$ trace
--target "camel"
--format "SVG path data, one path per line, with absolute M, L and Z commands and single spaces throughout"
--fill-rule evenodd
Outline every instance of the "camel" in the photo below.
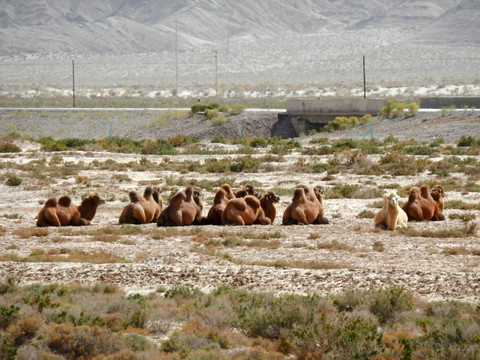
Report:
M 213 204 L 209 211 L 207 215 L 207 223 L 213 225 L 222 225 L 222 214 L 229 200 L 233 199 L 237 196 L 232 192 L 230 185 L 224 183 L 217 191 L 214 198 Z
M 98 206 L 106 202 L 96 194 L 92 194 L 83 200 L 80 206 L 75 206 L 68 195 L 61 196 L 58 200 L 53 196 L 48 199 L 47 200 L 37 216 L 37 221 L 36 225 L 39 227 L 56 226 L 77 226 L 90 225 L 91 220 L 94 218 Z
M 298 224 L 302 225 L 315 224 L 327 224 L 329 223 L 328 219 L 324 216 L 323 201 L 323 194 L 320 187 L 315 187 L 314 189 L 300 188 L 295 189 L 292 202 L 286 209 L 283 215 L 282 224 L 287 225 L 291 225 Z
M 250 225 L 254 224 L 269 225 L 271 224 L 271 218 L 266 217 L 260 201 L 255 195 L 248 195 L 246 196 L 229 200 L 222 214 L 222 225 Z
M 398 196 L 393 192 L 388 195 L 384 195 L 384 203 L 383 207 L 376 215 L 374 219 L 375 226 L 385 230 L 395 230 L 407 226 L 408 219 L 407 215 L 403 209 L 398 205 Z
M 193 186 L 188 186 L 184 191 L 180 191 L 169 200 L 169 205 L 161 212 L 157 222 L 157 226 L 185 226 L 193 224 L 194 222 L 201 223 L 203 221 L 201 212 L 202 210 L 201 205 L 201 195 L 199 192 L 195 193 Z
M 428 185 L 424 184 L 420 188 L 414 187 L 411 189 L 407 203 L 404 204 L 403 209 L 407 214 L 409 221 L 420 221 L 427 220 L 427 221 L 438 218 L 439 210 L 437 204 L 431 195 L 429 190 Z
M 276 215 L 277 209 L 275 204 L 279 202 L 280 198 L 273 192 L 269 191 L 260 198 L 260 203 L 265 215 L 265 217 L 270 219 L 271 224 L 273 224 L 276 217 Z M 260 223 L 256 221 L 255 223 Z
M 438 212 L 435 213 L 432 219 L 433 220 L 439 221 L 443 221 L 445 220 L 445 216 L 443 215 L 444 205 L 444 191 L 442 187 L 443 186 L 437 185 L 431 190 L 430 194 L 433 199 L 436 203 L 437 204 Z
M 135 191 L 130 191 L 129 195 L 130 203 L 126 206 L 124 208 L 119 218 L 119 224 L 129 223 L 130 224 L 144 224 L 156 222 L 160 214 L 162 207 L 162 202 L 159 194 L 161 190 L 148 186 L 145 190 L 143 196 Z
M 247 184 L 241 189 L 234 193 L 235 197 L 238 198 L 242 198 L 248 195 L 252 195 L 258 198 L 259 198 L 259 194 L 255 191 L 253 185 L 249 184 Z

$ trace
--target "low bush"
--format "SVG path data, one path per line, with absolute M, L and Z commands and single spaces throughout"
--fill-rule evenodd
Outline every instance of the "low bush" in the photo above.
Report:
M 18 153 L 22 151 L 17 145 L 11 143 L 5 142 L 1 143 L 0 144 L 0 153 Z
M 322 131 L 329 132 L 337 131 L 342 130 L 353 127 L 358 126 L 360 123 L 357 117 L 356 117 L 350 116 L 352 117 L 337 117 L 333 120 L 327 123 L 322 129 Z
M 9 186 L 14 186 L 14 187 L 18 186 L 22 183 L 22 179 L 14 174 L 12 173 L 7 172 L 5 175 L 6 179 L 6 184 Z

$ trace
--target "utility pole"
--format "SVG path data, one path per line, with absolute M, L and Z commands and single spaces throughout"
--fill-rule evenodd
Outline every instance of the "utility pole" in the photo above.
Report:
M 178 96 L 178 21 L 175 21 L 175 96 Z
M 72 58 L 72 88 L 73 100 L 72 98 L 73 104 L 73 108 L 75 108 L 75 68 L 74 61 Z
M 364 92 L 364 98 L 366 98 L 366 80 L 365 63 L 365 55 L 363 55 L 363 76 Z
M 217 68 L 218 61 L 217 50 L 214 51 L 215 63 L 215 96 L 218 101 L 218 66 Z

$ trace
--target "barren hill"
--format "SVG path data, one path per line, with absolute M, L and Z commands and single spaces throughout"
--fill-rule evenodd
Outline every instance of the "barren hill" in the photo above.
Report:
M 347 28 L 361 29 L 366 28 L 386 29 L 399 28 L 415 29 L 418 35 L 416 40 L 422 41 L 424 36 L 429 42 L 438 39 L 454 42 L 460 40 L 477 45 L 480 41 L 478 21 L 480 3 L 475 0 L 454 0 L 430 1 L 409 0 L 405 1 L 391 0 L 360 1 L 356 0 L 328 1 L 296 0 L 276 1 L 231 0 L 215 1 L 174 1 L 170 0 L 154 1 L 103 1 L 95 0 L 86 2 L 41 0 L 33 2 L 24 0 L 1 0 L 0 5 L 0 55 L 14 55 L 24 53 L 70 52 L 75 53 L 128 53 L 140 51 L 166 51 L 174 48 L 174 35 L 176 26 L 184 46 L 196 47 L 204 43 L 214 43 L 249 36 L 276 36 L 312 34 L 327 30 L 341 31 Z

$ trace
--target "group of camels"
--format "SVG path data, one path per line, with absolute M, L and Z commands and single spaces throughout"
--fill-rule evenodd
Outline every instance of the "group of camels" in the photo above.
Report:
M 119 224 L 140 224 L 155 223 L 160 226 L 217 225 L 250 225 L 254 224 L 269 225 L 274 223 L 277 213 L 276 203 L 281 199 L 271 190 L 260 197 L 252 185 L 246 185 L 235 193 L 229 184 L 223 184 L 216 192 L 213 202 L 206 217 L 202 215 L 204 206 L 201 192 L 190 185 L 178 192 L 168 201 L 168 205 L 164 208 L 159 188 L 148 186 L 144 191 L 143 195 L 135 191 L 129 193 L 130 203 L 124 207 L 119 218 Z M 408 200 L 402 208 L 398 203 L 399 197 L 394 193 L 384 196 L 384 205 L 374 218 L 375 227 L 391 230 L 395 230 L 406 225 L 408 221 L 443 220 L 444 192 L 442 187 L 438 185 L 430 191 L 428 185 L 411 188 Z M 58 199 L 52 197 L 47 200 L 37 216 L 37 226 L 75 226 L 88 225 L 95 215 L 97 207 L 105 202 L 96 193 L 85 198 L 79 207 L 74 205 L 69 196 L 64 195 Z M 329 220 L 325 217 L 323 192 L 320 187 L 308 188 L 296 188 L 292 200 L 283 213 L 282 225 L 328 224 Z
M 436 185 L 430 192 L 428 185 L 424 184 L 419 187 L 413 187 L 410 191 L 407 202 L 401 208 L 398 202 L 399 198 L 397 194 L 393 192 L 384 196 L 384 203 L 382 208 L 376 215 L 374 219 L 375 226 L 383 229 L 394 230 L 407 226 L 407 221 L 442 221 L 446 219 L 443 214 L 444 206 L 444 190 L 440 185 Z

